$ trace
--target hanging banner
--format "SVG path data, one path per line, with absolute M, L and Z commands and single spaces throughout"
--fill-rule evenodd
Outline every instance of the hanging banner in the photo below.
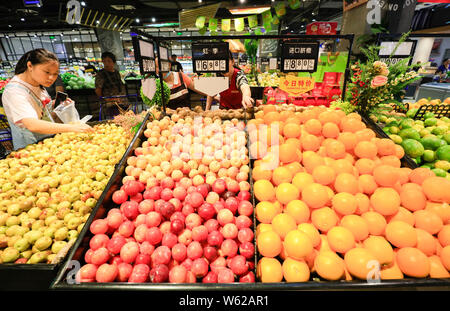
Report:
M 300 6 L 300 1 L 298 0 L 289 0 L 288 3 L 289 1 L 289 5 L 291 9 L 298 9 Z
M 273 15 L 272 24 L 277 25 L 279 24 L 279 20 L 278 16 L 275 15 L 274 17 Z
M 218 20 L 216 18 L 212 18 L 208 20 L 210 21 L 209 22 L 208 27 L 209 31 L 214 32 L 218 31 L 217 30 L 218 24 Z
M 285 15 L 286 13 L 286 8 L 284 2 L 279 2 L 281 3 L 277 3 L 275 6 L 276 15 L 279 17 L 281 17 Z
M 291 96 L 298 96 L 314 89 L 315 83 L 314 78 L 308 77 L 300 77 L 289 75 L 285 77 L 280 77 L 279 88 L 286 92 Z
M 306 28 L 306 34 L 309 35 L 336 35 L 338 23 L 336 22 L 315 22 L 308 24 Z
M 248 23 L 250 28 L 254 28 L 258 26 L 258 19 L 257 15 L 252 15 L 248 16 Z
M 270 22 L 266 24 L 264 24 L 264 28 L 266 33 L 272 31 L 272 25 Z
M 234 19 L 235 32 L 236 31 L 240 32 L 244 31 L 245 23 L 243 16 L 242 18 L 238 18 Z
M 198 30 L 198 31 L 200 35 L 204 35 L 206 33 L 207 29 L 207 27 L 204 27 Z
M 198 16 L 196 20 L 195 25 L 197 29 L 201 29 L 204 28 L 206 19 L 205 16 Z
M 266 11 L 261 14 L 262 16 L 263 25 L 270 24 L 272 21 L 272 14 L 270 9 Z
M 222 19 L 221 24 L 221 30 L 224 32 L 229 32 L 231 29 L 231 19 Z

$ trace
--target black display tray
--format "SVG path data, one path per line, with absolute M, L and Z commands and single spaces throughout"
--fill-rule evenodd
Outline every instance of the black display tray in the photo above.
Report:
M 360 114 L 363 122 L 371 129 L 375 132 L 378 137 L 382 138 L 386 138 L 390 139 L 390 138 L 383 130 L 380 126 L 371 119 L 362 114 Z M 403 167 L 407 167 L 413 169 L 419 167 L 415 161 L 409 156 L 406 153 L 402 159 L 401 158 L 402 166 Z
M 257 86 L 250 86 L 251 93 L 251 97 L 256 100 L 261 100 L 263 99 L 264 91 L 265 87 Z
M 13 290 L 48 290 L 56 277 L 58 272 L 66 262 L 67 254 L 60 262 L 53 264 L 40 263 L 36 264 L 18 264 L 10 263 L 0 264 L 0 291 Z M 128 158 L 128 154 L 134 149 L 133 145 L 136 141 L 139 133 L 143 131 L 143 124 L 139 130 L 135 135 L 133 139 L 130 143 L 120 162 L 115 166 L 115 170 L 92 212 L 88 220 L 92 218 L 96 212 L 100 207 L 101 203 L 111 190 L 111 187 L 118 175 L 117 168 L 122 167 L 124 162 Z M 77 241 L 83 238 L 82 234 L 89 226 L 85 225 L 78 237 Z M 106 123 L 104 120 L 100 122 L 88 122 L 91 125 Z M 147 114 L 146 118 L 147 120 L 150 114 Z
M 125 175 L 126 160 L 118 164 L 120 165 L 116 171 L 118 175 L 112 183 L 111 190 L 107 192 L 105 197 L 100 204 L 102 206 L 97 210 L 93 211 L 91 217 L 87 221 L 85 226 L 80 234 L 84 238 L 76 241 L 72 249 L 64 266 L 60 270 L 57 277 L 50 288 L 57 290 L 121 290 L 125 289 L 130 290 L 182 290 L 186 289 L 193 290 L 220 290 L 224 289 L 235 290 L 239 288 L 251 289 L 252 285 L 248 283 L 210 284 L 197 283 L 189 284 L 151 283 L 142 283 L 144 284 L 115 282 L 109 283 L 83 283 L 75 284 L 66 280 L 73 280 L 73 273 L 69 273 L 72 269 L 71 262 L 75 260 L 79 262 L 81 267 L 84 263 L 84 254 L 89 248 L 89 242 L 93 235 L 89 230 L 90 224 L 96 219 L 102 218 L 106 214 L 108 210 L 117 206 L 111 199 L 112 195 L 115 190 L 119 189 L 122 183 L 122 179 Z M 133 148 L 139 147 L 145 139 L 144 133 L 147 120 L 143 121 L 143 129 L 138 132 L 136 142 L 132 144 Z M 255 205 L 252 182 L 249 178 L 251 197 L 253 206 Z M 256 251 L 254 257 L 255 268 L 252 271 L 256 274 Z M 256 219 L 253 213 L 253 222 L 255 225 Z M 251 165 L 249 164 L 250 169 L 249 176 L 251 176 Z M 254 237 L 254 245 L 256 245 L 256 237 Z M 127 155 L 132 156 L 132 151 Z M 248 133 L 246 133 L 247 139 L 248 142 Z M 248 121 L 245 118 L 244 122 Z
M 450 279 L 433 279 L 429 278 L 419 279 L 406 278 L 401 280 L 382 280 L 378 282 L 367 282 L 362 280 L 346 281 L 311 281 L 299 283 L 289 283 L 285 282 L 275 283 L 262 283 L 257 281 L 254 283 L 201 284 L 203 283 L 183 284 L 157 283 L 91 283 L 67 284 L 66 279 L 70 270 L 70 260 L 77 260 L 82 264 L 84 261 L 84 254 L 87 250 L 89 246 L 89 239 L 93 236 L 86 225 L 81 233 L 84 234 L 83 241 L 78 240 L 69 255 L 68 260 L 59 272 L 57 277 L 51 287 L 54 290 L 102 291 L 211 291 L 276 291 L 287 290 L 291 291 L 312 290 L 343 291 L 341 290 L 410 290 L 419 289 L 450 290 Z M 249 181 L 251 188 L 252 203 L 255 207 L 256 201 L 253 190 L 253 182 L 251 178 L 251 174 L 253 166 L 253 161 L 250 161 Z M 107 210 L 115 206 L 113 202 L 108 206 L 108 196 L 113 194 L 109 191 L 104 200 L 101 208 L 105 209 L 101 215 Z M 100 216 L 100 209 L 86 222 L 89 224 Z M 255 278 L 258 256 L 255 251 Z M 254 226 L 255 232 L 257 221 L 254 213 L 253 216 Z M 256 251 L 256 235 L 254 241 Z M 133 146 L 138 146 L 139 143 L 134 143 Z M 123 172 L 123 167 L 117 170 Z M 247 132 L 247 139 L 249 144 L 248 136 Z

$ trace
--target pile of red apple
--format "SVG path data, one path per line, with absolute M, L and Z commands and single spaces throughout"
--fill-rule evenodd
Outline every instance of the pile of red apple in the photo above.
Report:
M 169 174 L 162 178 L 132 176 L 133 167 L 123 180 L 123 186 L 113 194 L 112 199 L 119 207 L 110 209 L 105 218 L 94 220 L 89 228 L 93 236 L 84 257 L 86 264 L 82 266 L 77 276 L 79 282 L 118 282 L 141 283 L 148 282 L 193 283 L 197 282 L 212 283 L 255 282 L 254 257 L 253 206 L 250 201 L 251 197 L 246 184 L 228 176 L 223 178 L 213 174 L 205 175 L 197 174 L 192 178 L 187 171 L 181 176 L 174 178 Z M 138 150 L 135 157 L 128 163 L 134 164 L 148 155 Z

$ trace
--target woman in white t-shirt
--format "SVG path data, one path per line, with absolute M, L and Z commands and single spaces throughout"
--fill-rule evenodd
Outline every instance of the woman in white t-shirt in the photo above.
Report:
M 90 132 L 94 130 L 86 124 L 69 124 L 53 123 L 50 115 L 51 107 L 45 109 L 46 105 L 53 106 L 51 99 L 44 87 L 49 87 L 54 83 L 59 73 L 59 62 L 56 55 L 44 49 L 35 49 L 24 54 L 17 63 L 15 70 L 15 75 L 5 87 L 2 97 L 2 101 L 4 108 L 11 130 L 14 148 L 16 150 L 36 142 L 47 135 L 68 132 Z

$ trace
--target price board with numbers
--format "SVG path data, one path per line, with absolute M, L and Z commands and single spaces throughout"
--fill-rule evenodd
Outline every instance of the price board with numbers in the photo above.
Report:
M 169 60 L 169 55 L 168 48 L 167 48 L 163 46 L 159 46 L 159 52 L 161 67 L 161 71 L 164 72 L 169 72 L 171 69 L 171 63 Z
M 281 72 L 314 72 L 317 70 L 317 66 L 319 49 L 319 43 L 315 42 L 301 43 L 291 43 L 283 42 L 282 46 L 281 63 Z
M 132 37 L 134 49 L 135 57 L 139 62 L 141 75 L 152 74 L 156 74 L 156 67 L 153 42 L 137 37 Z
M 192 44 L 192 51 L 193 71 L 196 73 L 226 73 L 229 69 L 229 44 L 226 42 L 216 42 L 212 43 L 204 43 Z
M 380 49 L 378 54 L 379 56 L 379 60 L 389 65 L 393 65 L 403 60 L 403 59 L 411 57 L 409 60 L 407 65 L 410 65 L 412 61 L 412 56 L 414 55 L 417 41 L 411 40 L 405 40 L 404 42 L 400 43 L 400 45 L 398 41 L 386 41 L 380 42 Z

